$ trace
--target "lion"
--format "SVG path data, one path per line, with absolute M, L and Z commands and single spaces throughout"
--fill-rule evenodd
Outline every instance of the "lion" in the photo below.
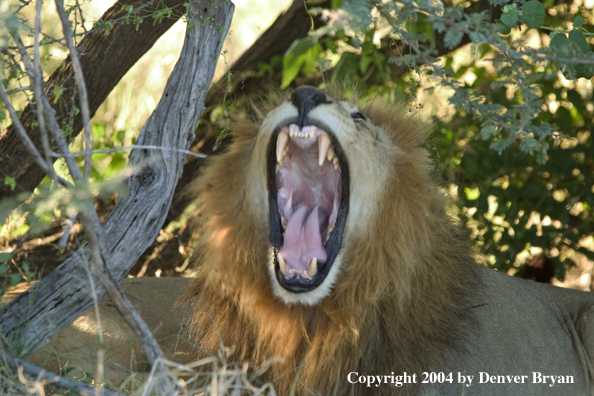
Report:
M 444 209 L 448 202 L 435 179 L 425 142 L 430 129 L 401 106 L 373 103 L 363 108 L 306 85 L 272 104 L 263 121 L 237 123 L 233 145 L 224 153 L 214 158 L 192 189 L 201 202 L 196 276 L 187 284 L 178 302 L 188 308 L 188 338 L 197 345 L 192 358 L 214 355 L 238 362 L 248 362 L 253 369 L 269 365 L 262 379 L 272 381 L 279 395 L 589 395 L 594 395 L 594 295 L 518 279 L 478 266 L 464 225 Z M 138 304 L 150 306 L 152 295 L 148 290 Z M 174 296 L 179 284 L 168 291 Z

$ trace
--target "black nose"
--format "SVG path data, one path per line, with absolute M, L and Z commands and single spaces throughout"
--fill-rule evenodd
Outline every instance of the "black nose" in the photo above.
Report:
M 320 104 L 326 103 L 330 103 L 327 99 L 326 94 L 310 86 L 301 86 L 291 93 L 291 101 L 294 106 L 297 107 L 299 113 L 297 123 L 301 127 L 305 126 L 305 120 L 308 113 L 314 108 Z

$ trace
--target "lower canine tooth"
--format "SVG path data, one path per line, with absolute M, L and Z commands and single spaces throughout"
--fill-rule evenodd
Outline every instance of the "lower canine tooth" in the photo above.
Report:
M 286 263 L 282 256 L 279 254 L 277 255 L 279 264 L 279 268 L 282 274 L 285 275 L 287 271 L 287 268 Z
M 284 232 L 285 229 L 286 231 L 286 229 L 288 222 L 286 218 L 282 217 L 281 220 L 281 224 Z
M 311 277 L 313 278 L 316 275 L 317 271 L 317 259 L 315 256 L 311 261 L 309 266 L 307 270 L 307 274 Z

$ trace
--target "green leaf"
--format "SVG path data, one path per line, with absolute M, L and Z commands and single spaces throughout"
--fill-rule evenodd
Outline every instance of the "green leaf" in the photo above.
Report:
M 566 49 L 567 41 L 567 36 L 563 33 L 558 33 L 551 39 L 550 46 L 552 48 L 556 48 L 554 49 L 561 50 Z
M 514 9 L 510 9 L 509 12 L 502 14 L 501 19 L 502 22 L 509 27 L 511 27 L 515 26 L 518 21 L 518 14 L 517 10 Z
M 480 133 L 476 137 L 479 138 L 483 140 L 489 140 L 493 137 L 497 135 L 497 131 L 495 127 L 491 124 L 486 124 L 488 125 L 483 126 Z
M 54 94 L 53 102 L 54 104 L 58 102 L 58 101 L 62 95 L 63 91 L 63 88 L 59 87 L 54 87 L 53 90 L 53 96 Z
M 540 150 L 540 145 L 538 141 L 532 137 L 530 136 L 526 136 L 521 140 L 520 145 L 521 150 L 532 155 L 534 155 L 536 151 Z
M 582 53 L 584 53 L 588 52 L 588 43 L 584 35 L 581 31 L 577 30 L 574 29 L 569 32 L 569 40 L 575 44 L 576 44 L 579 49 Z
M 305 60 L 303 69 L 306 75 L 309 76 L 313 73 L 314 68 L 319 55 L 323 50 L 320 44 L 317 43 L 311 47 L 303 56 Z
M 583 17 L 578 15 L 574 20 L 573 23 L 573 27 L 576 28 L 583 26 L 583 25 L 585 21 Z
M 23 262 L 21 266 L 23 271 L 28 272 L 29 272 L 29 266 L 27 262 Z
M 444 42 L 446 46 L 447 47 L 451 49 L 455 48 L 461 41 L 463 37 L 463 32 L 455 29 L 453 28 L 449 28 L 451 29 L 448 29 L 444 37 Z
M 490 144 L 490 148 L 495 151 L 500 155 L 502 155 L 503 151 L 509 147 L 514 139 L 512 138 L 508 138 L 504 139 L 500 139 L 495 141 Z
M 12 254 L 11 253 L 3 252 L 1 253 L 0 254 L 0 261 L 6 261 L 11 259 L 12 258 Z
M 5 179 L 4 184 L 10 186 L 11 191 L 13 191 L 16 186 L 16 181 L 14 178 L 6 176 Z
M 569 69 L 573 74 L 573 78 L 577 79 L 578 78 L 582 78 L 591 79 L 594 75 L 594 67 L 593 65 L 581 64 L 573 64 L 572 66 L 571 64 Z
M 360 59 L 360 63 L 359 66 L 362 73 L 366 73 L 369 65 L 371 64 L 373 60 L 372 56 L 366 55 L 362 55 Z
M 0 264 L 0 276 L 3 275 L 5 275 L 8 271 L 8 265 L 6 264 Z
M 464 190 L 466 197 L 467 200 L 472 201 L 478 199 L 480 196 L 480 190 L 477 188 L 473 188 L 465 187 Z
M 283 59 L 283 67 L 281 88 L 286 88 L 298 75 L 302 67 L 306 60 L 305 56 L 311 46 L 310 40 L 308 38 L 295 40 L 287 51 Z
M 10 284 L 11 286 L 15 286 L 20 282 L 22 277 L 20 273 L 16 273 L 16 274 L 11 275 L 10 280 Z
M 342 0 L 331 0 L 331 8 L 334 9 L 340 9 L 342 6 Z
M 522 11 L 523 13 L 522 18 L 528 27 L 533 28 L 538 28 L 543 25 L 545 13 L 545 9 L 542 3 L 536 0 L 526 1 L 522 7 Z
M 92 131 L 92 135 L 96 137 L 104 137 L 105 135 L 105 126 L 100 124 L 94 124 L 91 129 Z

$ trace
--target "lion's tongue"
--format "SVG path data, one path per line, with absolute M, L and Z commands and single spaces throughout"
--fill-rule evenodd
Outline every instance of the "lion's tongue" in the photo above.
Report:
M 308 206 L 300 206 L 292 215 L 289 219 L 284 236 L 284 242 L 282 247 L 279 252 L 286 262 L 288 267 L 299 270 L 306 270 L 314 256 L 320 264 L 326 262 L 327 256 L 326 252 L 322 245 L 322 241 L 320 233 L 320 221 L 318 217 L 318 205 L 310 213 Z

